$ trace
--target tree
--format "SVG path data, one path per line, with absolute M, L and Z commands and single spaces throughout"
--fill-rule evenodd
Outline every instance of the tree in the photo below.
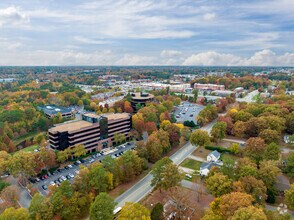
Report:
M 138 130 L 138 132 L 141 136 L 142 134 L 145 129 L 145 125 L 144 118 L 142 113 L 136 113 L 136 114 L 132 116 L 132 121 L 133 127 L 137 132 Z
M 166 126 L 165 131 L 169 134 L 169 138 L 170 144 L 172 147 L 178 147 L 179 145 L 180 135 L 180 131 L 179 127 L 174 124 L 171 124 Z
M 84 145 L 82 144 L 81 144 L 74 146 L 71 150 L 71 151 L 75 157 L 79 158 L 80 157 L 86 155 L 87 151 Z
M 114 137 L 114 140 L 116 144 L 120 144 L 124 142 L 125 140 L 125 135 L 122 133 L 115 133 L 113 139 Z
M 113 218 L 113 212 L 116 204 L 112 198 L 106 193 L 101 192 L 97 197 L 96 195 L 95 201 L 91 204 L 90 211 L 90 220 L 112 220 Z
M 264 139 L 264 140 L 266 144 L 275 143 L 279 143 L 280 137 L 279 133 L 276 130 L 266 129 L 264 130 L 259 133 L 259 137 L 263 139 Z
M 197 102 L 198 94 L 198 90 L 197 89 L 193 89 L 192 93 L 193 95 L 193 102 Z
M 252 176 L 241 177 L 240 181 L 242 185 L 243 191 L 249 194 L 258 202 L 264 202 L 267 198 L 267 193 L 266 195 L 267 189 L 265 185 L 262 180 L 259 180 Z
M 261 180 L 263 180 L 264 184 L 269 188 L 273 187 L 276 182 L 276 178 L 281 172 L 279 168 L 277 167 L 277 163 L 276 161 L 272 161 L 268 160 L 270 161 L 262 161 L 259 166 L 258 175 Z
M 68 150 L 64 150 L 62 151 L 58 151 L 57 154 L 57 161 L 61 163 L 62 163 L 68 160 L 69 156 Z
M 105 169 L 103 168 L 101 164 L 96 162 L 97 163 L 93 163 L 90 167 L 88 177 L 89 175 L 89 186 L 93 188 L 97 194 L 101 192 L 106 192 L 108 188 L 108 183 L 109 183 Z
M 245 136 L 246 127 L 244 126 L 246 125 L 245 122 L 239 121 L 238 121 L 234 124 L 232 133 L 237 137 L 242 138 Z
M 45 137 L 44 137 L 43 133 L 41 133 L 37 135 L 34 137 L 34 143 L 39 144 L 37 145 L 41 145 L 41 143 L 45 141 Z
M 118 220 L 127 220 L 132 219 L 137 220 L 151 220 L 150 213 L 150 212 L 147 208 L 143 206 L 138 203 L 133 203 L 127 202 L 122 208 L 122 209 L 118 217 Z
M 204 146 L 210 144 L 210 138 L 208 132 L 203 130 L 197 130 L 195 131 L 191 134 L 190 141 L 192 145 L 197 146 L 195 145 Z
M 165 168 L 167 165 L 172 163 L 172 161 L 171 159 L 167 157 L 164 157 L 155 163 L 151 172 L 153 176 L 153 178 L 151 182 L 151 185 L 154 186 L 159 187 L 162 183 L 164 181 L 163 178 L 163 173 L 165 172 Z
M 184 127 L 181 131 L 181 137 L 183 137 L 185 141 L 188 141 L 189 140 L 191 135 L 191 131 L 190 128 L 186 127 Z
M 165 130 L 167 125 L 171 124 L 172 123 L 168 120 L 163 120 L 160 125 L 160 129 L 161 127 L 164 131 Z
M 9 154 L 5 151 L 0 151 L 0 173 L 1 175 L 5 173 L 7 171 L 11 155 Z
M 22 208 L 15 209 L 14 207 L 10 207 L 10 208 L 5 209 L 3 213 L 0 215 L 0 219 L 3 220 L 29 220 L 29 214 L 27 210 L 28 209 Z
M 156 203 L 151 212 L 151 220 L 162 220 L 164 219 L 163 214 L 163 205 L 160 203 Z
M 279 160 L 281 152 L 280 147 L 275 143 L 270 143 L 270 144 L 266 146 L 264 154 L 264 159 L 267 160 Z
M 206 185 L 211 194 L 217 197 L 228 193 L 232 191 L 232 182 L 228 177 L 228 176 L 218 173 L 216 173 L 207 179 L 206 180 Z
M 254 160 L 257 162 L 260 162 L 258 161 L 262 160 L 263 154 L 264 154 L 265 146 L 264 140 L 258 137 L 254 138 L 249 138 L 246 143 L 245 150 L 244 148 L 245 154 L 245 155 Z
M 226 126 L 227 126 L 225 122 L 216 122 L 213 126 L 211 131 L 211 135 L 216 142 L 218 142 L 218 140 L 220 140 L 224 138 L 226 134 L 226 128 L 227 130 Z
M 237 143 L 232 143 L 230 147 L 230 149 L 233 154 L 238 154 L 240 150 L 239 144 Z
M 156 131 L 157 131 L 157 127 L 155 123 L 153 122 L 148 121 L 148 122 L 145 123 L 145 128 L 148 134 L 149 135 Z
M 160 141 L 155 133 L 154 133 L 149 136 L 146 144 L 146 148 L 148 153 L 148 158 L 151 162 L 155 162 L 161 158 L 163 151 L 163 147 Z
M 167 190 L 168 189 L 177 186 L 183 178 L 183 175 L 179 172 L 178 168 L 175 164 L 169 163 L 164 168 L 162 174 L 161 172 L 162 179 L 160 183 L 158 183 L 158 187 L 161 189 Z
M 236 211 L 231 219 L 234 220 L 252 220 L 250 219 L 259 220 L 267 220 L 267 217 L 261 208 L 258 208 L 253 206 L 249 206 L 247 207 L 241 208 Z
M 294 152 L 292 152 L 294 151 L 290 152 L 288 156 L 286 165 L 286 169 L 285 169 L 288 175 L 290 176 L 294 176 Z
M 29 207 L 28 209 L 29 213 L 31 219 L 50 220 L 53 219 L 53 207 L 51 203 L 50 202 L 49 198 L 45 198 L 45 197 L 38 193 L 36 193 L 33 197 Z
M 2 199 L 13 206 L 17 207 L 18 206 L 18 202 L 20 195 L 18 188 L 14 185 L 10 185 L 12 186 L 9 186 L 2 190 L 1 194 L 0 195 Z
M 224 158 L 223 161 L 223 166 L 220 167 L 220 171 L 223 172 L 221 173 L 227 176 L 231 179 L 235 179 L 236 176 L 235 171 L 235 160 L 230 157 L 226 158 Z
M 291 185 L 290 189 L 286 190 L 285 193 L 285 199 L 286 203 L 290 209 L 294 209 L 294 184 L 291 184 Z
M 286 131 L 291 134 L 294 134 L 294 111 L 291 112 L 291 113 L 286 116 L 286 120 L 285 124 L 286 128 Z
M 220 197 L 215 199 L 210 206 L 213 211 L 218 214 L 225 219 L 229 219 L 229 217 L 232 217 L 237 210 L 241 208 L 251 206 L 254 200 L 251 195 L 245 194 L 247 193 L 237 192 L 233 192 L 229 194 L 226 194 Z

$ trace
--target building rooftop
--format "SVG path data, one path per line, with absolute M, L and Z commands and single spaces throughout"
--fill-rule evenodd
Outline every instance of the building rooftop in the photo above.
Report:
M 79 129 L 87 127 L 92 125 L 92 123 L 82 120 L 78 120 L 80 121 L 70 121 L 65 123 L 59 124 L 54 127 L 49 129 L 49 132 L 62 132 L 69 131 L 67 132 L 74 131 L 79 130 Z
M 59 111 L 61 114 L 68 113 L 69 113 L 73 110 L 70 108 L 60 106 L 52 105 L 45 105 L 43 106 L 38 106 L 38 109 L 44 111 L 44 113 L 51 115 L 54 115 L 58 113 Z
M 216 150 L 213 151 L 208 154 L 208 156 L 212 155 L 216 158 L 220 158 L 221 154 Z
M 107 118 L 109 121 L 114 120 L 125 119 L 129 119 L 130 117 L 131 116 L 127 113 L 109 113 L 107 114 L 103 114 L 102 116 Z
M 101 116 L 94 113 L 84 113 L 86 114 L 82 114 L 84 115 L 91 118 L 100 118 Z
M 137 92 L 139 93 L 132 93 L 131 95 L 132 99 L 139 99 L 137 98 L 142 99 L 147 99 L 154 98 L 154 95 L 147 93 L 143 93 Z

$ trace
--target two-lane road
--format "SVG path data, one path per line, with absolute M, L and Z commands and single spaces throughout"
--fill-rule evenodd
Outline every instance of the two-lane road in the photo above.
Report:
M 152 191 L 153 187 L 151 185 L 152 175 L 153 174 L 149 173 L 132 187 L 114 200 L 118 203 L 116 207 L 122 207 L 127 202 L 137 202 L 144 198 L 148 193 Z M 196 148 L 195 146 L 194 146 L 189 142 L 181 148 L 171 156 L 170 157 L 173 162 L 177 165 L 178 165 L 188 157 Z M 216 120 L 212 122 L 201 128 L 202 130 L 206 130 L 209 134 L 212 127 L 216 122 Z

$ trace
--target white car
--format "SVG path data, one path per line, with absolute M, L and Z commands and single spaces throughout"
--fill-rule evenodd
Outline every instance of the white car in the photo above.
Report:
M 69 173 L 69 176 L 72 178 L 74 178 L 74 174 L 73 173 Z
M 60 178 L 64 181 L 67 180 L 65 176 L 61 176 Z
M 79 174 L 80 171 L 79 170 L 75 170 L 75 173 L 78 174 Z
M 51 181 L 50 184 L 50 185 L 55 186 L 56 185 L 55 182 Z

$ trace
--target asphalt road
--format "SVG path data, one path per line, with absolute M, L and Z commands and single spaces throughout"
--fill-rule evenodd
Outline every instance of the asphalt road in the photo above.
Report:
M 204 106 L 191 103 L 187 102 L 182 102 L 182 106 L 178 107 L 177 108 L 175 112 L 175 117 L 176 115 L 177 122 L 192 121 L 194 121 L 195 124 L 197 124 L 196 117 L 199 113 L 204 107 Z
M 51 176 L 44 180 L 34 184 L 37 187 L 41 194 L 46 195 L 48 194 L 48 190 L 44 190 L 41 186 L 45 185 L 48 187 L 51 181 L 54 181 L 63 176 L 65 177 L 71 173 L 75 175 L 76 175 L 75 171 L 80 169 L 80 167 L 73 164 L 73 168 L 67 169 L 65 169 L 60 173 L 56 171 L 56 174 Z M 129 142 L 131 143 L 130 145 L 122 144 L 126 147 L 124 148 L 123 149 L 122 145 L 118 146 L 116 151 L 112 153 L 106 155 L 100 156 L 97 158 L 92 158 L 96 161 L 103 160 L 104 157 L 108 155 L 111 156 L 117 154 L 121 153 L 119 152 L 124 152 L 134 147 L 134 142 Z M 83 165 L 87 166 L 91 164 L 87 160 L 91 158 L 85 159 L 86 161 Z M 69 179 L 70 182 L 74 181 L 72 180 L 74 179 Z
M 253 97 L 259 93 L 258 90 L 255 90 L 251 92 L 246 95 L 245 97 L 241 98 L 237 98 L 236 101 L 241 102 L 246 102 L 250 103 L 251 102 L 255 102 L 255 100 L 253 100 Z
M 153 187 L 151 185 L 152 175 L 153 174 L 149 173 L 132 187 L 122 194 L 115 199 L 117 203 L 117 207 L 122 207 L 127 202 L 137 202 L 139 201 L 152 191 Z M 173 161 L 174 163 L 178 165 L 192 153 L 196 148 L 195 146 L 194 146 L 189 142 L 181 148 L 170 157 Z M 211 127 L 215 124 L 216 120 L 212 122 L 201 128 L 203 130 L 205 130 L 210 133 Z

